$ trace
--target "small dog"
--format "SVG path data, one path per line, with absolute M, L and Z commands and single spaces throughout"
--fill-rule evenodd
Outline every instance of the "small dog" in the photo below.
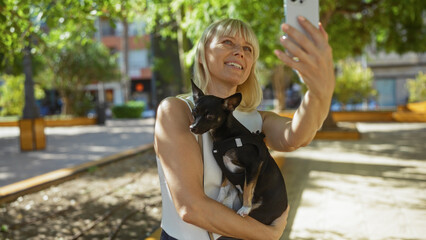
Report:
M 288 201 L 284 179 L 279 168 L 270 154 L 263 140 L 265 138 L 263 133 L 252 133 L 246 128 L 234 117 L 232 113 L 240 103 L 242 98 L 241 93 L 237 93 L 229 97 L 224 99 L 211 95 L 206 95 L 192 82 L 193 97 L 195 105 L 192 112 L 194 119 L 194 123 L 190 126 L 190 130 L 196 134 L 202 134 L 208 131 L 212 134 L 214 148 L 213 154 L 224 175 L 224 181 L 218 198 L 223 198 L 223 192 L 230 181 L 243 195 L 243 206 L 237 211 L 243 217 L 248 215 L 265 224 L 270 224 L 284 212 L 287 207 Z

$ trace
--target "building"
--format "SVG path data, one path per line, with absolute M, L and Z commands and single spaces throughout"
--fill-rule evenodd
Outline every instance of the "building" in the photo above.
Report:
M 401 55 L 394 53 L 387 54 L 382 52 L 375 53 L 369 52 L 367 59 L 367 66 L 371 68 L 374 73 L 374 83 L 375 87 L 378 92 L 378 97 L 377 102 L 379 109 L 393 109 L 397 106 L 406 104 L 409 96 L 408 90 L 406 84 L 408 79 L 414 79 L 419 72 L 426 72 L 426 53 L 408 53 Z
M 145 23 L 136 21 L 128 24 L 129 42 L 129 60 L 128 58 L 129 70 L 128 74 L 131 80 L 131 92 L 130 99 L 133 100 L 144 101 L 149 107 L 151 104 L 151 80 L 152 74 L 151 70 L 150 43 L 150 36 L 144 33 Z M 121 22 L 117 22 L 115 27 L 111 27 L 109 20 L 100 18 L 97 22 L 96 26 L 97 30 L 97 39 L 110 49 L 111 53 L 117 53 L 120 68 L 124 69 L 123 58 L 122 44 L 123 38 L 123 26 Z M 124 98 L 122 89 L 119 78 L 117 81 L 103 84 L 92 84 L 87 86 L 86 90 L 90 91 L 94 96 L 104 99 L 108 107 L 115 105 L 120 105 L 124 103 Z

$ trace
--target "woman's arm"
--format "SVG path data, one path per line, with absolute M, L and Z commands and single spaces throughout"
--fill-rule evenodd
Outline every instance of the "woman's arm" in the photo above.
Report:
M 282 51 L 276 50 L 275 53 L 279 59 L 289 66 L 297 70 L 308 89 L 302 100 L 301 104 L 295 113 L 293 119 L 279 117 L 277 114 L 264 112 L 261 113 L 264 121 L 264 131 L 267 138 L 267 142 L 274 150 L 291 151 L 310 143 L 326 118 L 328 113 L 335 84 L 332 50 L 328 43 L 328 35 L 320 24 L 319 29 L 315 28 L 311 23 L 302 17 L 298 21 L 307 31 L 312 37 L 314 41 L 311 41 L 303 34 L 290 26 L 286 24 L 282 24 L 282 30 L 288 34 L 299 46 L 287 38 L 281 38 L 280 41 L 285 48 L 299 60 L 296 60 Z
M 232 210 L 205 195 L 203 188 L 203 165 L 201 155 L 201 151 L 197 142 L 189 129 L 192 118 L 191 112 L 184 102 L 176 98 L 169 98 L 161 102 L 158 110 L 155 131 L 155 148 L 162 165 L 167 183 L 170 189 L 174 204 L 180 217 L 186 222 L 193 224 L 206 230 L 228 236 L 236 237 L 244 239 L 278 239 L 282 233 L 284 229 L 288 211 L 278 220 L 278 224 L 269 226 L 263 224 L 250 217 L 242 217 L 238 215 Z

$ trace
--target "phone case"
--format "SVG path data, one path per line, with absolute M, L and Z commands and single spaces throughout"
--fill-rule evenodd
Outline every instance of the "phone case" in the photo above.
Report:
M 284 6 L 285 22 L 298 30 L 306 35 L 312 40 L 311 36 L 308 34 L 298 22 L 297 17 L 300 16 L 304 16 L 308 20 L 315 26 L 318 28 L 319 18 L 319 0 L 284 0 Z

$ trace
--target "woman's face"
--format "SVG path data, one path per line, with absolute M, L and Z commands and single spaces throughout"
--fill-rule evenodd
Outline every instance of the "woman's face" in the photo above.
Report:
M 253 46 L 242 37 L 237 35 L 235 36 L 228 36 L 216 37 L 207 43 L 205 51 L 207 64 L 213 82 L 220 81 L 226 85 L 237 86 L 245 82 L 250 74 L 254 59 Z

